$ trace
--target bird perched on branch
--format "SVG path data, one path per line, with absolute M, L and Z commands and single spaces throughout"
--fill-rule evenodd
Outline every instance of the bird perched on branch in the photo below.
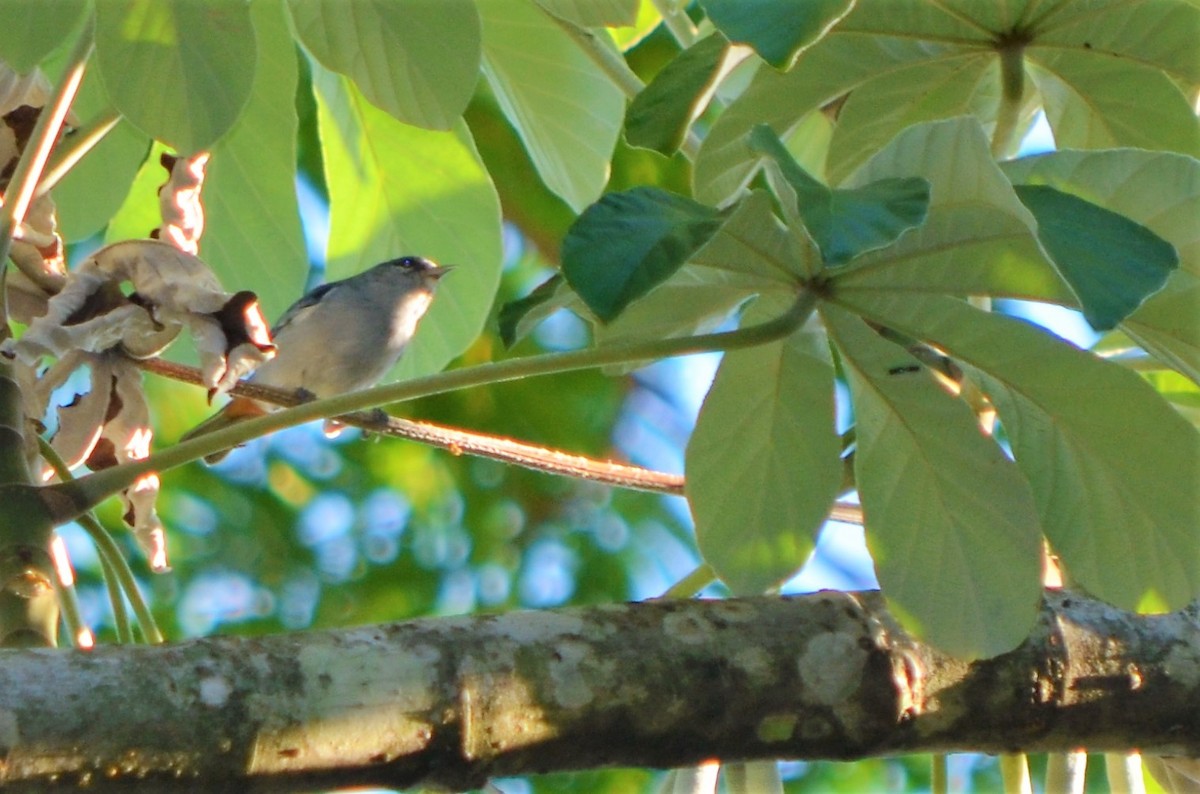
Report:
M 443 267 L 424 257 L 407 256 L 387 261 L 357 275 L 317 287 L 290 307 L 271 331 L 278 354 L 260 366 L 249 379 L 254 383 L 309 394 L 319 398 L 357 391 L 375 385 L 400 358 L 432 300 L 438 281 L 453 268 Z M 265 414 L 275 408 L 246 397 L 236 396 L 217 413 L 183 436 L 183 441 L 219 430 L 241 421 Z M 229 453 L 225 450 L 205 457 L 206 462 L 215 463 Z

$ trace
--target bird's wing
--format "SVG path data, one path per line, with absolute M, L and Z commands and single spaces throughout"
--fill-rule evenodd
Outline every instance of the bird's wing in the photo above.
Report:
M 308 312 L 319 303 L 324 296 L 337 286 L 337 281 L 316 287 L 297 301 L 285 312 L 272 329 L 272 336 L 276 336 L 287 325 Z

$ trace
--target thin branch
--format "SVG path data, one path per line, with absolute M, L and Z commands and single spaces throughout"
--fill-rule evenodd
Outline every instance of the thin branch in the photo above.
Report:
M 33 196 L 35 200 L 50 192 L 79 160 L 98 145 L 117 125 L 122 117 L 118 112 L 110 109 L 83 127 L 75 131 L 55 152 L 38 183 Z
M 379 406 L 457 390 L 556 373 L 636 363 L 703 352 L 739 349 L 769 342 L 792 333 L 811 314 L 817 303 L 816 295 L 803 289 L 792 307 L 779 317 L 747 328 L 687 337 L 630 342 L 595 348 L 537 355 L 468 367 L 302 404 L 186 441 L 141 460 L 98 471 L 73 481 L 43 487 L 44 499 L 57 505 L 56 521 L 69 520 L 129 486 L 144 474 L 167 470 L 265 434 L 321 418 L 337 417 Z

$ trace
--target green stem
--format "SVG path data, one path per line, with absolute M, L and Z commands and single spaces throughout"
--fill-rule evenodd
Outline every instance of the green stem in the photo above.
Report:
M 695 43 L 698 33 L 697 29 L 685 12 L 680 9 L 674 0 L 651 0 L 653 5 L 662 18 L 663 23 L 681 47 L 686 48 Z
M 947 755 L 943 754 L 934 754 L 931 759 L 931 794 L 948 794 L 948 772 Z
M 160 644 L 164 639 L 137 585 L 135 578 L 115 540 L 93 513 L 87 512 L 77 517 L 78 524 L 88 533 L 100 556 L 119 636 L 122 632 L 121 621 L 125 622 L 125 631 L 132 642 L 132 633 L 129 629 L 122 592 L 132 606 L 143 633 L 149 643 Z M 39 438 L 39 451 L 63 483 L 78 482 L 56 450 L 44 439 Z
M 715 581 L 717 577 L 709 564 L 702 563 L 665 591 L 660 598 L 666 600 L 680 600 L 690 598 Z
M 1004 794 L 1032 794 L 1032 790 L 1028 768 L 1027 757 L 1023 754 L 1006 754 L 999 757 Z
M 90 645 L 81 646 L 80 641 L 85 632 L 90 633 L 83 621 L 76 592 L 73 583 L 69 585 L 64 582 L 60 576 L 55 575 L 52 579 L 57 597 L 59 608 L 73 647 L 90 647 Z M 56 565 L 69 564 L 69 560 L 56 560 Z M 65 555 L 65 546 L 59 546 L 59 552 Z M 56 543 L 62 544 L 60 538 Z
M 81 83 L 93 45 L 94 18 L 89 14 L 88 21 L 75 44 L 60 82 L 39 115 L 30 139 L 22 152 L 6 190 L 4 211 L 0 218 L 0 265 L 7 262 L 15 229 L 23 222 L 45 165 L 53 148 L 59 131 Z M 23 272 L 35 283 L 50 290 L 58 289 L 57 279 L 38 269 L 22 267 Z
M 663 358 L 750 347 L 782 338 L 800 327 L 816 307 L 817 295 L 805 289 L 790 309 L 782 315 L 764 323 L 736 330 L 685 337 L 630 342 L 581 350 L 544 354 L 473 366 L 308 403 L 239 423 L 232 427 L 201 436 L 162 451 L 144 459 L 95 472 L 74 481 L 45 486 L 54 504 L 61 505 L 61 514 L 54 516 L 57 521 L 69 521 L 108 497 L 130 486 L 143 474 L 168 470 L 272 432 L 325 417 L 334 417 L 387 404 L 413 400 L 435 394 L 551 374 L 651 361 Z
M 123 644 L 132 644 L 134 640 L 133 633 L 124 599 L 115 568 L 106 554 L 100 552 L 99 556 L 104 582 L 109 596 L 118 643 Z
M 1015 151 L 1019 143 L 1017 136 L 1024 94 L 1024 81 L 1023 44 L 1014 42 L 1001 47 L 999 51 L 1001 66 L 1002 93 L 991 145 L 991 152 L 994 158 L 999 159 L 1009 156 Z

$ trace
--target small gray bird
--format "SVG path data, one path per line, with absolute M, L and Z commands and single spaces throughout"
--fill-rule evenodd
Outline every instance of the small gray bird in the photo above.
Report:
M 278 354 L 259 367 L 250 378 L 253 382 L 286 390 L 302 390 L 317 397 L 330 397 L 374 386 L 400 358 L 432 300 L 438 281 L 453 268 L 443 267 L 424 257 L 407 256 L 382 263 L 358 275 L 317 287 L 290 307 L 271 331 Z M 241 421 L 268 413 L 273 408 L 246 397 L 235 396 L 219 412 L 184 435 L 182 441 L 219 430 Z M 216 463 L 228 454 L 228 450 L 206 456 L 207 463 Z

